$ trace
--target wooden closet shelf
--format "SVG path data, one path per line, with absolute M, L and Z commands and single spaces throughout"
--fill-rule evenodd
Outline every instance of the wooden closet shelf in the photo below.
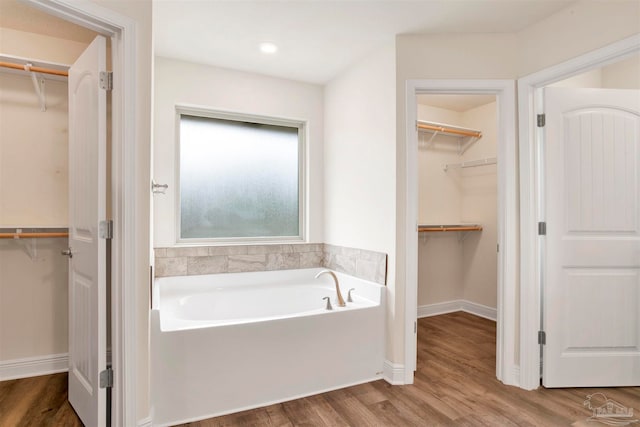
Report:
M 69 233 L 67 228 L 28 227 L 15 227 L 10 228 L 0 228 L 0 239 L 4 239 L 47 238 L 61 238 L 68 237 Z
M 422 120 L 418 120 L 416 124 L 418 131 L 432 133 L 431 138 L 426 143 L 427 146 L 433 146 L 436 137 L 441 134 L 457 137 L 458 153 L 461 156 L 468 148 L 482 137 L 482 132 L 477 130 L 463 127 L 450 125 L 434 122 L 430 122 Z
M 68 237 L 68 233 L 64 233 L 60 232 L 60 233 L 51 232 L 49 233 L 46 232 L 42 233 L 0 233 L 0 238 L 9 238 L 13 239 L 30 238 L 53 238 Z
M 482 226 L 475 224 L 469 225 L 418 225 L 418 232 L 452 232 L 475 231 L 482 231 Z

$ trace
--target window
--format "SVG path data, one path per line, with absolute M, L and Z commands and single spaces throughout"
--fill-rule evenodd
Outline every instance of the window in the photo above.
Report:
M 300 122 L 179 109 L 179 241 L 278 240 L 303 239 L 304 124 Z

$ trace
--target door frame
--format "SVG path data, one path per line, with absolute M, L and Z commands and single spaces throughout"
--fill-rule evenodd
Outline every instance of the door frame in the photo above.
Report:
M 492 94 L 496 96 L 498 125 L 497 164 L 498 178 L 498 242 L 500 250 L 498 256 L 496 376 L 503 384 L 518 385 L 518 372 L 515 362 L 516 332 L 517 258 L 517 163 L 515 80 L 455 80 L 431 79 L 427 80 L 408 80 L 406 86 L 406 191 L 405 230 L 406 254 L 404 378 L 404 384 L 413 383 L 413 377 L 416 366 L 417 349 L 415 323 L 417 319 L 418 263 L 418 234 L 417 230 L 418 212 L 418 138 L 415 126 L 417 118 L 417 95 L 426 93 L 441 94 Z
M 539 89 L 551 84 L 596 68 L 618 61 L 634 54 L 640 53 L 640 33 L 551 67 L 518 79 L 519 141 L 520 214 L 520 387 L 529 390 L 537 389 L 540 385 L 541 359 L 538 332 L 541 328 L 542 300 L 542 271 L 543 245 L 539 236 L 537 223 L 544 220 L 541 208 L 544 202 L 541 183 L 543 177 L 541 171 L 540 143 L 541 133 L 536 130 L 535 115 L 541 113 L 542 105 L 539 98 Z
M 89 1 L 57 0 L 21 0 L 26 4 L 52 15 L 92 30 L 111 39 L 112 70 L 115 76 L 112 94 L 112 149 L 111 186 L 112 218 L 114 223 L 111 250 L 112 348 L 112 364 L 114 376 L 112 392 L 112 425 L 137 426 L 137 379 L 136 364 L 137 360 L 136 289 L 136 250 L 137 240 L 135 232 L 136 208 L 136 136 L 140 131 L 137 121 L 136 82 L 137 62 L 136 58 L 137 34 L 137 24 L 135 20 Z

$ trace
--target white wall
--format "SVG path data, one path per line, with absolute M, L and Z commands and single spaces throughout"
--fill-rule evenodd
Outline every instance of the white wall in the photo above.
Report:
M 625 89 L 640 89 L 640 54 L 633 55 L 634 56 L 602 68 L 602 87 L 606 88 Z
M 517 33 L 517 52 L 513 52 L 517 58 L 517 76 L 521 77 L 562 62 L 640 32 L 640 2 L 633 0 L 602 1 L 596 0 L 582 0 L 575 3 L 553 15 Z
M 308 125 L 307 152 L 307 188 L 308 242 L 323 241 L 323 119 L 323 95 L 321 86 L 191 63 L 159 57 L 155 61 L 154 124 L 154 178 L 159 183 L 169 183 L 169 188 L 166 195 L 154 195 L 154 247 L 165 247 L 176 245 L 176 187 L 177 183 L 176 168 L 176 105 L 192 105 L 218 110 L 306 121 Z
M 455 179 L 456 175 L 447 176 L 443 170 L 443 166 L 450 163 L 456 163 L 460 161 L 457 149 L 458 137 L 439 134 L 431 141 L 432 133 L 424 132 L 419 132 L 418 169 L 418 224 L 450 224 L 460 222 L 461 218 L 461 202 L 460 180 Z M 418 105 L 418 119 L 439 123 L 462 126 L 463 114 L 452 110 L 425 105 Z
M 45 60 L 49 62 L 64 64 L 72 64 L 84 50 L 88 44 L 70 40 L 66 40 L 41 34 L 20 31 L 8 28 L 0 28 L 0 38 L 1 42 L 0 53 L 7 55 L 19 56 L 25 58 Z
M 2 71 L 0 80 L 0 227 L 38 226 L 63 227 L 68 226 L 68 121 L 67 82 L 47 79 L 45 85 L 47 111 L 42 113 L 30 77 Z M 59 252 L 68 245 L 65 238 L 35 239 L 36 256 L 32 258 L 25 247 L 26 241 L 15 241 L 11 239 L 0 239 L 0 362 L 15 359 L 39 357 L 68 352 L 67 290 L 68 262 Z M 1 50 L 2 54 L 71 65 L 87 45 L 82 43 L 0 27 Z
M 325 90 L 325 144 L 324 159 L 325 181 L 324 198 L 325 202 L 325 225 L 324 242 L 330 244 L 372 250 L 388 254 L 387 288 L 388 292 L 388 331 L 398 330 L 397 303 L 395 280 L 395 169 L 393 165 L 395 160 L 395 54 L 393 46 L 386 46 L 353 66 L 327 84 Z M 402 337 L 389 332 L 387 336 L 388 346 L 387 358 L 392 356 L 402 342 Z
M 432 134 L 420 131 L 419 136 L 418 163 L 418 200 L 419 204 L 418 219 L 419 224 L 455 224 L 461 221 L 462 196 L 460 175 L 456 172 L 445 173 L 442 165 L 460 162 L 460 157 L 457 152 L 458 138 L 440 134 L 429 144 Z M 418 307 L 434 303 L 461 299 L 463 294 L 463 281 L 461 264 L 462 258 L 462 245 L 458 244 L 456 236 L 448 233 L 420 233 L 418 243 Z M 463 114 L 452 110 L 425 105 L 418 105 L 418 119 L 429 121 L 462 126 Z
M 632 56 L 606 66 L 592 70 L 586 72 L 549 85 L 551 87 L 590 88 L 623 89 L 640 89 L 640 54 L 636 54 Z
M 497 309 L 497 254 L 496 247 L 498 240 L 497 229 L 498 215 L 498 204 L 497 195 L 498 185 L 496 164 L 459 170 L 462 183 L 462 194 L 461 221 L 468 223 L 480 223 L 483 227 L 482 233 L 471 232 L 466 236 L 462 245 L 463 251 L 462 261 L 463 291 L 463 299 Z M 497 156 L 497 104 L 493 102 L 467 111 L 463 115 L 462 122 L 464 126 L 482 131 L 483 135 L 481 139 L 467 150 L 462 157 L 462 161 L 469 161 Z

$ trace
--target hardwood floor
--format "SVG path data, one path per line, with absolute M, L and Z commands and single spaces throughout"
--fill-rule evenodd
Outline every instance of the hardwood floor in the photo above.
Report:
M 604 392 L 606 396 L 640 412 L 640 387 L 599 389 L 543 389 L 527 391 L 501 384 L 495 377 L 495 323 L 466 313 L 459 312 L 450 314 L 420 319 L 418 323 L 418 368 L 413 385 L 392 386 L 382 380 L 293 401 L 183 425 L 193 427 L 260 426 L 490 426 L 588 426 L 586 419 L 592 414 L 583 405 L 586 396 L 596 391 Z
M 413 385 L 392 386 L 382 380 L 293 401 L 183 425 L 192 427 L 253 426 L 495 426 L 593 426 L 599 424 L 586 422 L 591 413 L 583 404 L 586 396 L 598 391 L 623 405 L 633 408 L 635 414 L 640 413 L 640 387 L 597 389 L 593 388 L 524 390 L 504 385 L 495 379 L 495 323 L 469 314 L 460 312 L 418 320 L 418 368 Z M 66 373 L 20 380 L 0 382 L 0 427 L 26 426 L 81 426 L 80 422 L 66 400 Z
M 0 427 L 38 427 L 42 426 L 51 427 L 57 426 L 72 427 L 82 427 L 82 424 L 67 400 L 67 373 L 50 375 L 0 382 Z

